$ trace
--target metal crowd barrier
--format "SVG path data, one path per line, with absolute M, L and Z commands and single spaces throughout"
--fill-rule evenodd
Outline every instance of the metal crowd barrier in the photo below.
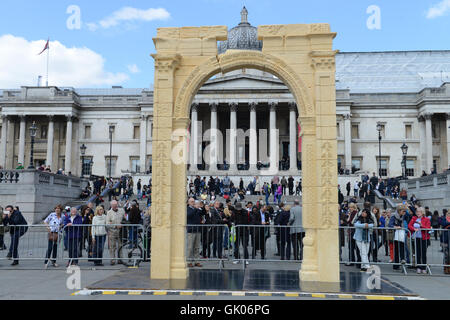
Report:
M 48 267 L 53 262 L 65 262 L 69 264 L 78 264 L 79 261 L 97 263 L 104 261 L 116 262 L 129 266 L 136 266 L 142 262 L 150 260 L 151 229 L 142 225 L 125 224 L 117 225 L 85 225 L 62 226 L 57 233 L 50 233 L 49 228 L 45 225 L 10 226 L 8 230 L 27 227 L 27 232 L 18 238 L 9 232 L 4 234 L 4 244 L 6 249 L 0 251 L 0 260 L 7 260 L 30 261 L 35 260 L 40 261 Z M 92 241 L 92 228 L 98 229 L 105 228 L 107 232 L 103 237 L 95 237 L 96 241 Z M 17 243 L 17 254 L 14 254 L 14 248 Z M 12 246 L 12 255 L 9 254 Z
M 430 235 L 430 239 L 426 240 L 421 239 L 421 237 L 415 238 L 415 232 L 412 232 L 413 252 L 412 251 L 413 259 L 413 267 L 425 270 L 425 268 L 430 275 L 432 272 L 432 267 L 437 267 L 450 268 L 450 255 L 449 251 L 450 245 L 450 229 L 420 229 Z
M 303 238 L 305 234 L 301 229 L 288 226 L 262 225 L 239 225 L 230 227 L 227 225 L 219 225 L 204 224 L 200 225 L 187 225 L 186 257 L 189 263 L 199 263 L 202 261 L 218 261 L 221 269 L 224 265 L 224 261 L 232 261 L 236 264 L 242 264 L 243 268 L 250 262 L 273 262 L 282 260 L 288 262 L 301 262 L 303 254 Z
M 420 229 L 430 233 L 430 239 L 422 242 L 416 239 L 414 234 L 411 230 L 402 228 L 404 236 L 404 241 L 400 241 L 399 235 L 394 235 L 400 230 L 393 228 L 371 228 L 369 232 L 372 236 L 369 249 L 369 265 L 390 265 L 395 269 L 400 269 L 407 275 L 407 269 L 421 269 L 432 275 L 432 267 L 449 268 L 449 240 L 450 230 L 440 229 Z M 361 258 L 357 243 L 353 238 L 356 227 L 343 227 L 339 227 L 340 249 L 340 260 L 342 264 L 353 265 L 359 267 L 362 265 Z M 434 238 L 434 232 L 440 233 L 438 239 Z M 444 232 L 447 233 L 447 243 L 444 242 Z

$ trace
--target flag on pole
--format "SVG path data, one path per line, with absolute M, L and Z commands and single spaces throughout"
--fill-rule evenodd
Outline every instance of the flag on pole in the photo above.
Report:
M 48 39 L 44 48 L 38 55 L 40 55 L 44 52 L 49 49 L 49 39 Z

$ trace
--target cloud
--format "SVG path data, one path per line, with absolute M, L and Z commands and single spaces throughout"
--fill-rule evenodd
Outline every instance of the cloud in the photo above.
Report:
M 131 64 L 133 65 L 128 65 L 127 67 L 130 73 L 137 74 L 135 73 L 140 73 L 140 70 L 136 64 Z
M 119 73 L 109 72 L 105 70 L 105 59 L 99 54 L 86 47 L 79 48 L 75 47 L 69 48 L 57 41 L 50 41 L 49 85 L 62 86 L 87 87 L 108 86 L 121 84 L 129 79 L 128 75 L 124 73 Z M 36 85 L 39 74 L 45 78 L 46 70 L 47 53 L 39 54 L 45 46 L 46 40 L 31 41 L 8 34 L 0 36 L 0 88 L 17 88 L 21 86 Z
M 162 8 L 158 8 L 156 9 L 152 8 L 145 10 L 135 8 L 131 7 L 124 7 L 114 12 L 109 16 L 103 19 L 97 23 L 87 23 L 88 30 L 95 31 L 99 28 L 107 29 L 118 25 L 122 22 L 129 22 L 144 21 L 146 22 L 156 20 L 166 20 L 170 18 L 170 13 L 166 9 Z
M 427 18 L 429 19 L 433 19 L 442 16 L 446 14 L 450 11 L 450 0 L 443 0 L 429 9 L 427 13 Z

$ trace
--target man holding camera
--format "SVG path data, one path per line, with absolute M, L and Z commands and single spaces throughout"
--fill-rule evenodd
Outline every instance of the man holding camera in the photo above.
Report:
M 19 264 L 18 255 L 18 250 L 19 240 L 26 232 L 28 230 L 27 223 L 20 211 L 18 207 L 14 207 L 10 205 L 5 208 L 5 211 L 3 217 L 4 226 L 9 225 L 10 229 L 11 242 L 9 252 L 7 256 L 8 259 L 13 259 L 12 267 Z

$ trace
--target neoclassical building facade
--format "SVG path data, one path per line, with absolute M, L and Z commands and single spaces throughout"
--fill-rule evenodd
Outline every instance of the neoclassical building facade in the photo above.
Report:
M 412 177 L 434 168 L 439 172 L 450 166 L 450 51 L 407 51 L 402 52 L 344 52 L 336 54 L 336 100 L 338 163 L 341 173 L 378 172 L 380 166 L 383 177 L 401 176 L 403 172 L 401 145 L 408 144 L 406 174 Z M 127 172 L 151 173 L 152 164 L 153 89 L 129 89 L 118 87 L 107 89 L 85 89 L 58 87 L 23 87 L 19 89 L 0 90 L 0 166 L 6 169 L 15 169 L 21 162 L 26 168 L 30 161 L 31 143 L 29 128 L 35 122 L 38 129 L 34 147 L 34 165 L 47 164 L 55 171 L 60 168 L 75 175 L 92 175 L 117 177 Z M 274 160 L 284 175 L 301 175 L 302 132 L 296 120 L 299 116 L 294 98 L 286 85 L 272 74 L 254 69 L 242 69 L 232 72 L 214 75 L 199 91 L 192 104 L 189 146 L 189 175 L 216 175 L 249 176 L 259 174 Z M 257 38 L 257 29 L 248 23 L 247 14 L 243 11 L 240 24 L 229 31 L 228 40 L 218 42 L 218 54 L 230 50 L 261 50 L 264 44 Z M 227 139 L 228 129 L 239 129 L 237 139 Z M 376 128 L 378 123 L 381 130 L 381 158 L 379 154 L 379 133 Z M 84 156 L 79 148 L 83 145 L 87 147 Z

